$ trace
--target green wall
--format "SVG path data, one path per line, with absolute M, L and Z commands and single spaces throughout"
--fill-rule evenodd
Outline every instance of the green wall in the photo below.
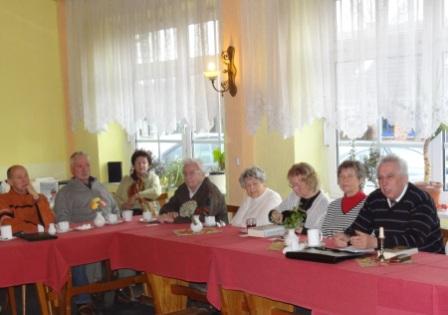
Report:
M 0 180 L 5 177 L 5 171 L 8 166 L 18 163 L 23 164 L 28 168 L 32 177 L 45 176 L 54 176 L 60 178 L 66 177 L 66 123 L 60 62 L 59 55 L 56 1 L 28 0 L 15 0 L 13 1 L 0 1 L 0 131 L 0 143 L 2 148 L 0 156 Z

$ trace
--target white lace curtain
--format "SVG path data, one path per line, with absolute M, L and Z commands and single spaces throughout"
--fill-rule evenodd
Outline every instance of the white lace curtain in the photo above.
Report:
M 131 135 L 136 132 L 137 122 L 144 119 L 155 125 L 159 133 L 175 131 L 178 122 L 187 123 L 194 131 L 208 131 L 213 125 L 213 119 L 218 113 L 218 95 L 210 87 L 210 83 L 202 76 L 208 62 L 216 59 L 219 51 L 217 33 L 217 0 L 66 0 L 66 7 L 69 77 L 69 99 L 73 126 L 81 121 L 89 132 L 102 132 L 110 122 L 117 122 Z
M 270 128 L 278 131 L 285 136 L 289 136 L 304 124 L 315 118 L 323 117 L 351 138 L 360 137 L 367 129 L 368 125 L 374 125 L 383 117 L 407 130 L 414 129 L 418 136 L 425 137 L 431 134 L 441 122 L 448 121 L 448 0 L 300 0 L 244 0 L 242 8 L 243 42 L 243 86 L 245 90 L 249 129 L 254 132 L 262 115 L 266 114 Z

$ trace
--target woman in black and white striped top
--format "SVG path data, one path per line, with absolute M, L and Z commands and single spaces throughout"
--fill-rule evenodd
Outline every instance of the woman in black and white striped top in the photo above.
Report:
M 322 227 L 322 234 L 325 236 L 331 236 L 338 232 L 342 232 L 352 224 L 358 215 L 364 203 L 366 196 L 362 191 L 365 180 L 365 170 L 363 165 L 357 161 L 347 160 L 340 164 L 337 171 L 338 177 L 338 184 L 344 194 L 344 196 L 335 200 L 329 204 L 326 217 L 325 218 Z

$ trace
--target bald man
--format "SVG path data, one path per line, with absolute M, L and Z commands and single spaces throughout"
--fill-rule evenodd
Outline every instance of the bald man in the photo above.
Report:
M 31 185 L 27 170 L 22 165 L 12 165 L 7 171 L 7 181 L 11 188 L 9 192 L 0 195 L 0 225 L 11 225 L 13 233 L 22 232 L 28 233 L 38 231 L 38 225 L 41 225 L 47 229 L 49 224 L 54 222 L 54 215 L 45 196 L 36 192 Z

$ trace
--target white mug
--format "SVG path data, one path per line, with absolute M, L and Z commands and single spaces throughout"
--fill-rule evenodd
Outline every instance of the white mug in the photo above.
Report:
M 323 237 L 321 231 L 318 229 L 310 229 L 307 231 L 308 247 L 316 247 L 321 246 L 321 242 L 323 239 Z
M 128 222 L 132 221 L 133 213 L 133 211 L 131 210 L 123 210 L 122 212 L 122 216 L 124 221 Z
M 143 216 L 143 220 L 148 222 L 151 221 L 152 217 L 152 215 L 151 211 L 143 211 L 142 216 Z
M 112 224 L 117 223 L 118 219 L 118 218 L 117 214 L 111 213 L 110 213 L 107 218 L 108 222 Z
M 58 222 L 57 225 L 58 229 L 62 232 L 65 232 L 69 230 L 69 222 L 67 221 L 60 221 L 62 222 Z
M 13 238 L 12 231 L 12 226 L 10 225 L 2 225 L 0 228 L 0 234 L 2 239 L 5 240 L 11 240 Z
M 215 216 L 206 216 L 205 219 L 205 225 L 210 226 L 214 226 L 216 225 L 216 221 Z

